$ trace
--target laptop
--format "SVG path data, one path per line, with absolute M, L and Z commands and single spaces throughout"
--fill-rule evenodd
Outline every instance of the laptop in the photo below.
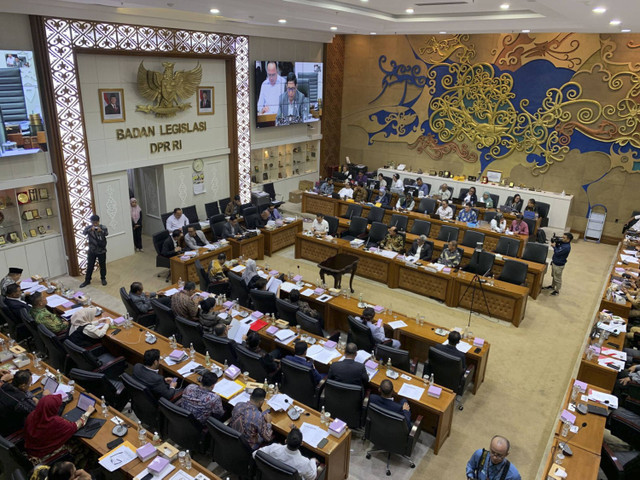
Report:
M 47 377 L 44 384 L 43 389 L 42 391 L 35 395 L 35 397 L 39 399 L 42 398 L 44 391 L 47 390 L 51 393 L 55 393 L 59 385 L 59 384 L 56 379 L 51 377 Z
M 514 211 L 514 210 L 511 206 L 503 205 L 499 207 L 500 212 L 505 213 L 510 213 Z
M 84 393 L 80 393 L 76 407 L 64 415 L 62 417 L 72 422 L 77 421 L 85 412 L 88 408 L 95 405 L 96 401 L 92 398 Z

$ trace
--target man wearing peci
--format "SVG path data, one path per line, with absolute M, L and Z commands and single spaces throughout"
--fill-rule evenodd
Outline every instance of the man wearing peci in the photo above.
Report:
M 259 115 L 276 114 L 280 100 L 280 96 L 284 93 L 284 79 L 280 76 L 278 74 L 276 62 L 272 61 L 268 61 L 266 67 L 267 75 L 267 79 L 262 83 L 259 96 L 257 109 Z
M 285 92 L 279 96 L 279 108 L 276 123 L 279 125 L 284 125 L 296 123 L 302 123 L 309 113 L 309 100 L 304 94 L 297 89 L 297 78 L 294 72 L 290 72 L 287 77 L 286 88 Z

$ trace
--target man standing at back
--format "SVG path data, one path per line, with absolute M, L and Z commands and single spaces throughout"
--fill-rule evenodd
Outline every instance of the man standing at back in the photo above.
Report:
M 83 234 L 88 238 L 88 253 L 86 274 L 84 282 L 79 286 L 82 288 L 90 284 L 96 260 L 97 259 L 99 263 L 101 280 L 102 285 L 107 285 L 106 276 L 106 250 L 108 230 L 105 225 L 100 224 L 100 217 L 94 214 L 90 219 L 92 223 L 84 229 Z
M 506 458 L 509 454 L 510 444 L 508 440 L 504 437 L 496 435 L 492 438 L 489 451 L 483 449 L 479 449 L 475 451 L 466 466 L 466 475 L 468 480 L 521 480 L 521 476 L 517 470 Z
M 356 343 L 348 343 L 345 350 L 344 360 L 330 364 L 327 380 L 334 380 L 343 383 L 366 387 L 368 384 L 368 377 L 364 365 L 355 361 L 358 350 Z

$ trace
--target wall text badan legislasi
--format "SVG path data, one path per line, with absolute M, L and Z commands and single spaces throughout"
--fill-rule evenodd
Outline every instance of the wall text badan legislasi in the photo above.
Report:
M 207 125 L 205 121 L 200 122 L 168 124 L 116 129 L 116 140 L 124 140 L 142 138 L 150 138 L 158 136 L 171 135 L 180 135 L 190 133 L 200 133 L 206 131 Z M 154 153 L 179 150 L 182 150 L 182 139 L 177 140 L 153 142 L 149 144 L 150 149 L 150 153 Z

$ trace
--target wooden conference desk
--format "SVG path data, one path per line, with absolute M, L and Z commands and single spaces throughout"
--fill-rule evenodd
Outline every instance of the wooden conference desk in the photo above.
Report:
M 218 248 L 211 250 L 204 248 L 199 248 L 197 256 L 187 258 L 183 260 L 183 256 L 177 255 L 170 258 L 171 266 L 171 275 L 172 283 L 177 283 L 181 277 L 185 282 L 192 281 L 199 285 L 199 277 L 195 267 L 195 261 L 199 260 L 202 266 L 206 271 L 210 262 L 216 258 L 221 253 L 225 253 L 229 259 L 232 255 L 232 248 L 229 243 L 225 244 L 221 243 Z
M 302 232 L 303 224 L 303 220 L 300 219 L 276 228 L 264 227 L 260 229 L 264 237 L 264 253 L 268 256 L 270 256 L 277 251 L 287 247 L 295 243 L 296 234 Z
M 241 257 L 254 259 L 255 260 L 260 260 L 264 259 L 265 237 L 263 234 L 259 234 L 253 237 L 240 239 L 230 238 L 227 239 L 232 248 L 232 257 L 237 258 Z
M 297 234 L 295 256 L 319 263 L 327 258 L 340 252 L 356 256 L 360 259 L 358 264 L 357 275 L 384 283 L 391 288 L 400 288 L 443 301 L 450 307 L 470 308 L 473 289 L 466 290 L 474 275 L 461 271 L 457 273 L 432 272 L 422 267 L 406 265 L 403 261 L 388 258 L 378 254 L 351 247 L 349 242 L 341 239 L 327 240 L 304 234 Z M 484 282 L 483 287 L 492 316 L 508 321 L 518 326 L 524 317 L 529 288 L 495 280 L 492 286 Z M 477 288 L 474 304 L 474 311 L 487 313 L 481 293 Z
M 561 466 L 567 474 L 567 478 L 581 480 L 597 480 L 598 478 L 600 463 L 600 455 L 589 452 L 579 447 L 572 446 L 573 456 L 566 455 Z M 546 465 L 543 473 L 545 480 L 550 472 L 554 464 L 555 456 L 559 448 L 558 444 L 561 441 L 556 438 L 553 440 L 552 447 L 546 461 Z

